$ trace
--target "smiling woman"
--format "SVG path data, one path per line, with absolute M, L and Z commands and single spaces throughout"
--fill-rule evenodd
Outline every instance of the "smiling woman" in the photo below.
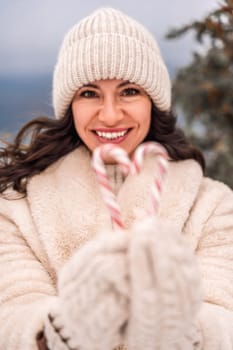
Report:
M 104 80 L 96 81 L 95 84 L 89 84 L 79 89 L 75 95 L 72 104 L 72 111 L 76 130 L 82 140 L 91 151 L 101 144 L 110 142 L 119 145 L 126 150 L 127 153 L 131 155 L 136 148 L 145 138 L 149 131 L 151 116 L 152 103 L 149 97 L 144 90 L 139 86 L 126 81 L 125 80 Z
M 38 118 L 25 125 L 18 133 L 13 143 L 0 150 L 0 273 L 1 277 L 0 300 L 0 349 L 35 350 L 111 350 L 120 346 L 129 350 L 156 349 L 233 350 L 233 267 L 233 196 L 229 188 L 204 176 L 204 160 L 200 151 L 190 144 L 182 131 L 177 128 L 171 105 L 171 83 L 156 40 L 141 24 L 117 10 L 110 8 L 101 8 L 78 23 L 65 35 L 54 71 L 53 86 L 53 103 L 55 119 Z M 150 194 L 155 175 L 155 155 L 147 157 L 140 175 L 124 175 L 111 159 L 107 159 L 106 167 L 112 187 L 123 213 L 126 227 L 125 232 L 115 232 L 113 223 L 101 195 L 92 167 L 93 150 L 104 143 L 116 144 L 124 149 L 131 159 L 143 141 L 155 141 L 165 148 L 169 156 L 169 167 L 158 217 L 136 219 L 136 213 L 145 212 L 150 204 Z

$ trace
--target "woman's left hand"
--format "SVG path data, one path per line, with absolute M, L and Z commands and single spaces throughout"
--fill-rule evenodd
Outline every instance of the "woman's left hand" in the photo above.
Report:
M 131 350 L 151 349 L 180 349 L 184 350 L 195 349 L 199 349 L 200 342 L 198 330 L 195 325 L 195 317 L 201 303 L 200 274 L 193 253 L 180 233 L 174 232 L 174 228 L 161 219 L 153 218 L 148 218 L 136 223 L 130 233 L 131 237 L 128 249 L 128 264 L 130 280 L 130 303 L 129 318 L 126 339 L 127 348 Z

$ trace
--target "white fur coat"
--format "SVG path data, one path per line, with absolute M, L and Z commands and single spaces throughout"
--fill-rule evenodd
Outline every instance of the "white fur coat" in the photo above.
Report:
M 28 185 L 26 198 L 17 200 L 0 199 L 0 350 L 36 350 L 35 335 L 42 326 L 54 295 L 56 295 L 56 280 L 60 270 L 73 251 L 102 230 L 111 229 L 111 222 L 108 211 L 103 203 L 95 177 L 91 168 L 89 152 L 84 148 L 80 147 L 54 164 L 38 175 L 33 177 Z M 200 167 L 194 160 L 171 162 L 162 198 L 159 216 L 168 220 L 184 235 L 198 258 L 200 264 L 204 289 L 204 300 L 199 317 L 204 343 L 204 350 L 233 350 L 233 195 L 231 190 L 223 184 L 203 177 Z M 136 177 L 128 176 L 117 191 L 117 198 L 124 214 L 124 220 L 128 226 L 135 220 L 135 213 L 138 209 L 147 207 L 150 196 L 150 186 L 153 180 L 153 158 L 148 158 L 142 173 Z M 117 183 L 117 173 L 112 175 L 112 181 Z

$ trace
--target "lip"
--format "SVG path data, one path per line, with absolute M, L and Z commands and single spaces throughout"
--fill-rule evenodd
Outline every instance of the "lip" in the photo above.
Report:
M 103 144 L 108 143 L 115 144 L 119 144 L 123 142 L 128 136 L 132 129 L 133 128 L 107 128 L 109 129 L 103 128 L 100 128 L 92 130 L 93 132 L 93 133 L 99 142 L 99 143 Z M 96 131 L 101 132 L 119 132 L 124 131 L 127 130 L 126 134 L 115 139 L 106 139 L 98 135 L 97 135 Z
M 98 132 L 119 132 L 127 130 L 128 130 L 132 129 L 128 127 L 123 127 L 119 128 L 96 128 L 91 131 L 95 132 L 97 131 Z

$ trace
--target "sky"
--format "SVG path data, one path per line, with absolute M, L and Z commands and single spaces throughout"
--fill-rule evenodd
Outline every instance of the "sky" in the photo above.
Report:
M 153 33 L 159 44 L 166 63 L 168 63 L 174 67 L 179 67 L 187 63 L 191 58 L 191 54 L 194 48 L 194 40 L 192 35 L 187 35 L 184 39 L 172 41 L 168 41 L 164 39 L 165 32 L 174 27 L 178 27 L 188 23 L 193 20 L 199 19 L 205 15 L 211 10 L 216 8 L 218 4 L 218 0 L 163 0 L 159 1 L 155 0 L 144 1 L 130 0 L 108 0 L 108 1 L 96 0 L 0 0 L 0 77 L 4 76 L 29 75 L 38 75 L 50 73 L 53 71 L 59 49 L 64 35 L 71 26 L 90 13 L 99 7 L 107 6 L 111 6 L 119 9 L 141 22 Z

